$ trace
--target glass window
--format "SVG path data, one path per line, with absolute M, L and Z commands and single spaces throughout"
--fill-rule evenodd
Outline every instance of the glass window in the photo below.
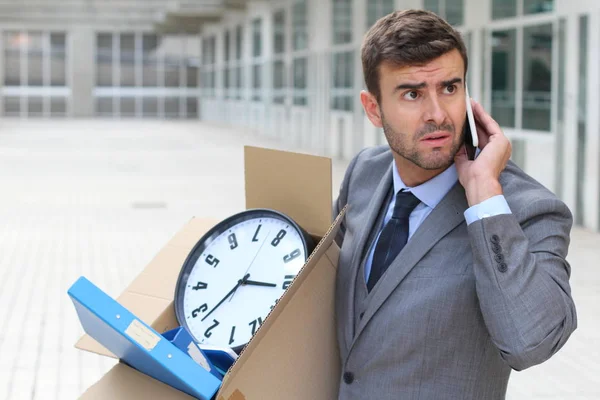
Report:
M 62 33 L 50 33 L 50 86 L 66 86 L 66 34 Z
M 440 0 L 424 0 L 424 9 L 435 13 L 439 15 L 441 15 L 440 4 Z
M 333 0 L 333 44 L 341 44 L 350 43 L 352 40 L 352 28 L 353 24 L 352 15 L 352 0 Z
M 515 69 L 516 61 L 516 32 L 513 28 L 512 30 L 498 31 L 493 32 L 491 37 L 492 57 L 492 114 L 499 125 L 505 127 L 515 127 L 515 105 L 516 73 Z
M 54 117 L 55 116 L 66 116 L 67 112 L 67 109 L 66 98 L 62 97 L 54 97 L 50 98 L 50 115 Z
M 196 119 L 198 116 L 198 112 L 197 99 L 194 97 L 188 97 L 186 100 L 186 117 L 189 119 Z
M 21 80 L 20 76 L 21 70 L 20 54 L 21 54 L 20 45 L 24 40 L 22 34 L 15 32 L 4 32 L 3 38 L 4 58 L 4 85 L 9 86 L 17 86 L 21 85 Z M 16 112 L 18 115 L 19 105 L 15 107 L 14 103 L 9 105 L 10 111 L 8 111 L 5 103 L 5 112 L 12 113 Z
M 200 43 L 198 37 L 188 36 L 185 41 L 186 45 L 185 71 L 186 75 L 186 86 L 189 88 L 198 88 L 198 78 L 200 63 Z
M 135 86 L 135 37 L 133 33 L 120 34 L 120 86 L 125 87 L 131 87 Z
M 225 32 L 224 39 L 224 61 L 227 62 L 230 60 L 231 37 L 231 36 L 228 30 Z
M 235 68 L 235 88 L 241 90 L 243 86 L 243 77 L 242 72 L 243 70 L 241 66 L 239 66 Z
M 164 53 L 164 87 L 181 87 L 180 76 L 180 68 L 183 63 L 184 51 L 183 44 L 184 36 L 176 35 L 162 37 L 162 50 Z
M 4 115 L 7 116 L 19 116 L 21 107 L 20 102 L 21 101 L 20 97 L 16 97 L 9 96 L 5 97 L 4 97 L 3 101 L 4 105 Z
M 386 15 L 394 11 L 394 0 L 371 0 L 367 2 L 367 28 L 371 27 L 377 20 Z
M 135 117 L 135 98 L 133 97 L 121 97 L 120 100 L 120 116 L 125 117 Z
M 166 97 L 164 100 L 164 116 L 167 118 L 179 118 L 179 98 L 177 97 Z
M 106 86 L 113 86 L 113 35 L 110 33 L 99 33 L 96 38 L 96 85 L 101 87 Z
M 295 51 L 307 49 L 308 45 L 308 26 L 307 9 L 306 0 L 299 0 L 294 3 L 292 7 L 292 26 L 293 44 L 293 48 Z
M 28 74 L 27 86 L 44 86 L 43 47 L 43 38 L 41 32 L 30 32 L 26 37 L 25 46 L 27 57 Z
M 143 97 L 142 100 L 142 115 L 145 117 L 158 117 L 159 113 L 158 106 L 158 98 L 156 97 Z
M 307 87 L 308 67 L 308 61 L 306 57 L 301 57 L 293 60 L 293 66 L 292 64 L 293 72 L 293 86 L 294 90 L 293 103 L 295 105 L 307 105 L 307 95 L 306 91 Z
M 261 32 L 262 28 L 261 19 L 255 19 L 252 23 L 253 50 L 252 54 L 254 58 L 255 57 L 260 57 L 262 53 L 262 47 Z
M 113 99 L 110 97 L 100 97 L 96 99 L 96 115 L 105 116 L 112 116 L 113 114 Z
M 549 12 L 553 11 L 554 0 L 523 0 L 524 14 L 533 14 L 540 13 Z
M 285 65 L 283 61 L 275 61 L 273 65 L 273 87 L 275 94 L 273 99 L 274 103 L 281 104 L 285 102 L 285 96 L 282 89 L 285 89 Z
M 242 27 L 241 25 L 236 27 L 236 53 L 235 57 L 237 61 L 242 59 L 243 49 L 243 32 Z
M 334 54 L 333 55 L 333 78 L 334 88 L 352 88 L 353 80 L 353 62 L 352 58 L 353 52 L 343 52 Z
M 550 131 L 551 125 L 551 96 L 552 74 L 552 45 L 553 39 L 552 24 L 545 25 L 524 28 L 523 81 L 523 128 L 537 130 Z
M 159 37 L 155 34 L 144 34 L 142 37 L 142 86 L 147 87 L 154 87 L 158 86 L 158 79 L 159 63 L 157 50 L 159 46 Z
M 261 92 L 260 90 L 262 86 L 262 69 L 260 64 L 252 65 L 252 86 L 253 90 L 252 101 L 259 101 L 261 98 Z
M 35 96 L 32 96 L 28 97 L 28 116 L 36 117 L 40 117 L 43 116 L 43 97 Z
M 352 111 L 352 92 L 354 75 L 353 74 L 353 51 L 348 52 L 334 53 L 332 56 L 332 81 L 333 85 L 332 96 L 332 108 L 338 110 Z
M 464 0 L 424 0 L 424 9 L 431 11 L 443 18 L 452 25 L 462 25 L 464 21 L 463 15 L 464 13 Z
M 517 0 L 492 0 L 492 19 L 499 19 L 515 17 L 517 14 Z
M 230 75 L 229 70 L 228 68 L 224 68 L 222 71 L 223 77 L 223 86 L 225 90 L 225 98 L 229 98 L 230 80 Z
M 462 25 L 464 22 L 463 14 L 464 16 L 464 0 L 445 0 L 445 16 L 444 16 L 448 23 L 452 25 Z
M 281 54 L 285 52 L 285 14 L 283 10 L 281 10 L 274 13 L 273 19 L 274 39 L 274 48 L 273 50 L 275 54 Z

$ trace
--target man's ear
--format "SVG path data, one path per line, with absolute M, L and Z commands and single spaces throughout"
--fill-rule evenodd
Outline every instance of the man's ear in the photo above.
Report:
M 360 94 L 360 99 L 366 114 L 369 119 L 375 127 L 381 128 L 382 126 L 381 112 L 377 101 L 374 95 L 369 92 L 363 90 Z

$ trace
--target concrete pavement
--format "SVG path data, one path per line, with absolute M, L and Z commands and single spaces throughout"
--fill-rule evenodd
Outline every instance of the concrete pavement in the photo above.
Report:
M 37 121 L 1 120 L 0 125 L 0 177 L 2 184 L 0 209 L 0 400 L 74 399 L 98 379 L 114 364 L 113 360 L 75 350 L 73 345 L 82 332 L 73 307 L 65 292 L 80 274 L 86 276 L 113 296 L 118 295 L 180 227 L 192 216 L 209 216 L 222 218 L 244 209 L 243 145 L 247 144 L 286 149 L 286 145 L 259 138 L 252 134 L 192 121 Z M 512 375 L 507 399 L 600 399 L 600 307 L 597 299 L 600 292 L 600 235 L 575 228 L 569 258 L 572 265 L 572 286 L 579 317 L 579 327 L 565 347 L 552 359 L 544 364 Z M 333 160 L 334 193 L 343 175 L 346 163 Z

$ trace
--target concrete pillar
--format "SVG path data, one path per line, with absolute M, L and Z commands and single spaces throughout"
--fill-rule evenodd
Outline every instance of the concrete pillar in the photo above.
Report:
M 70 78 L 71 94 L 71 112 L 73 117 L 88 118 L 95 116 L 95 110 L 93 92 L 95 85 L 96 68 L 95 57 L 96 41 L 95 33 L 92 27 L 86 26 L 75 26 L 68 31 L 69 50 L 67 56 L 70 61 L 71 70 L 68 76 Z
M 577 106 L 579 77 L 578 72 L 579 66 L 577 60 L 579 60 L 579 46 L 575 45 L 567 45 L 565 50 L 566 54 L 566 59 L 571 61 L 565 63 L 565 117 L 564 139 L 562 148 L 557 150 L 563 152 L 563 180 L 562 184 L 563 192 L 563 200 L 575 215 L 578 211 L 576 209 L 577 160 L 577 119 L 578 111 Z M 578 38 L 579 32 L 579 20 L 577 15 L 570 15 L 567 19 L 566 35 L 568 44 L 570 38 Z
M 366 29 L 367 21 L 367 5 L 366 0 L 353 0 L 352 4 L 353 8 L 353 39 L 355 51 L 354 54 L 354 80 L 353 85 L 354 89 L 353 106 L 352 144 L 353 154 L 357 153 L 365 146 L 365 116 L 360 98 L 360 92 L 365 88 L 362 64 L 360 50 Z
M 330 111 L 331 98 L 330 94 L 331 84 L 331 56 L 330 51 L 332 31 L 332 3 L 319 0 L 307 0 L 309 43 L 311 58 L 309 62 L 309 106 L 314 117 L 311 121 L 312 129 L 316 133 L 320 143 L 318 151 L 322 154 L 329 154 L 329 140 L 331 120 Z
M 595 111 L 600 109 L 600 79 L 597 67 L 600 60 L 600 16 L 597 11 L 589 14 L 587 49 L 587 88 L 587 100 L 586 141 L 584 170 L 583 199 L 583 206 L 584 226 L 595 231 L 600 230 L 600 217 L 599 213 L 600 199 L 600 123 L 598 113 Z

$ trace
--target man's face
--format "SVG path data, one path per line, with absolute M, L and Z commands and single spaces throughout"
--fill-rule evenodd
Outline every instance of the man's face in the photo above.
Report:
M 391 149 L 402 158 L 424 170 L 444 170 L 452 163 L 455 155 L 463 142 L 463 129 L 466 113 L 463 60 L 458 50 L 453 50 L 422 66 L 413 66 L 395 67 L 389 64 L 382 64 L 379 69 L 381 98 L 379 104 L 380 122 Z

